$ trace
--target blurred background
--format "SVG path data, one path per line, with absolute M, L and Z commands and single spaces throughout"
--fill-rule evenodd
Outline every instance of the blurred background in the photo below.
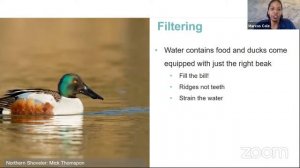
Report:
M 64 73 L 74 73 L 79 74 L 85 83 L 92 89 L 104 97 L 104 101 L 94 100 L 82 95 L 78 96 L 82 101 L 85 107 L 85 115 L 71 116 L 35 117 L 2 117 L 0 128 L 0 143 L 2 143 L 0 160 L 2 163 L 5 159 L 24 158 L 71 158 L 110 160 L 114 163 L 118 160 L 124 161 L 134 160 L 133 165 L 147 166 L 149 162 L 149 19 L 0 19 L 0 94 L 3 95 L 8 89 L 23 88 L 42 88 L 56 90 L 59 79 Z
M 254 23 L 258 22 L 262 20 L 268 19 L 267 17 L 268 5 L 271 0 L 248 0 L 248 22 L 254 22 Z M 288 19 L 291 20 L 298 29 L 300 28 L 300 1 L 298 0 L 281 0 L 281 1 L 283 5 L 283 17 Z

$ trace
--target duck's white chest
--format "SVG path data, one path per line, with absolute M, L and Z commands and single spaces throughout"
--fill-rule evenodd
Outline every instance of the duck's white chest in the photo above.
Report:
M 80 99 L 78 98 L 71 98 L 61 97 L 61 99 L 57 102 L 54 104 L 53 113 L 56 115 L 70 114 L 74 114 L 83 113 L 84 107 L 83 109 L 83 105 Z

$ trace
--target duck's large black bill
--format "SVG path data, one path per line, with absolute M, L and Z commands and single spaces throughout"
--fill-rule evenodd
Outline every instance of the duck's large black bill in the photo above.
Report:
M 82 89 L 80 90 L 80 94 L 81 93 L 94 99 L 99 99 L 104 100 L 104 98 L 96 93 L 92 90 L 86 85 L 84 85 Z

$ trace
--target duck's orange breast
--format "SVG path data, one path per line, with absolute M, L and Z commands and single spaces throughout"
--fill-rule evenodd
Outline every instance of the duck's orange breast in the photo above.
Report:
M 48 102 L 44 103 L 35 102 L 34 100 L 30 99 L 18 99 L 12 104 L 10 108 L 12 116 L 13 115 L 53 115 L 53 106 L 49 103 Z

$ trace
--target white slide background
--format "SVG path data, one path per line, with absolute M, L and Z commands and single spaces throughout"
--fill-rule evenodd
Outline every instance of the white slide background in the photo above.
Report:
M 267 166 L 296 166 L 299 154 L 299 65 L 298 38 L 298 31 L 250 31 L 245 28 L 245 19 L 194 19 L 184 19 L 156 18 L 151 20 L 151 55 L 150 59 L 151 121 L 151 162 L 153 166 Z M 237 47 L 288 48 L 288 54 L 164 54 L 163 46 L 169 46 L 187 48 L 207 47 L 211 48 L 220 47 Z M 210 60 L 221 61 L 225 60 L 238 61 L 243 60 L 272 61 L 272 67 L 227 67 L 213 68 L 207 67 L 177 68 L 169 68 L 162 66 L 165 61 L 177 61 Z M 187 32 L 166 32 L 157 30 L 157 21 L 171 21 L 179 23 L 203 23 L 203 33 Z M 191 91 L 178 89 L 178 84 L 191 84 L 189 85 L 225 84 L 225 90 L 197 90 Z M 224 96 L 224 100 L 212 102 L 206 101 L 179 101 L 179 95 Z M 209 79 L 183 79 L 178 77 L 179 72 L 196 73 L 209 73 Z M 252 149 L 245 154 L 245 148 Z M 154 48 L 158 49 L 157 53 Z

